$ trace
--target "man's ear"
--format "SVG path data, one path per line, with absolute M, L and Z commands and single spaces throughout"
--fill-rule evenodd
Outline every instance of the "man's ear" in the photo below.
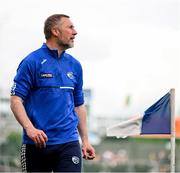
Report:
M 59 31 L 57 28 L 52 28 L 51 31 L 53 35 L 57 37 L 60 32 Z

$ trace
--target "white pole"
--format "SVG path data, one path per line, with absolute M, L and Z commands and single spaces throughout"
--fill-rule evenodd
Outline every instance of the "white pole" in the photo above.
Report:
M 175 127 L 175 89 L 171 89 L 170 92 L 170 106 L 171 110 L 170 108 L 171 112 L 171 168 L 170 172 L 173 173 L 175 173 L 175 144 L 176 140 Z

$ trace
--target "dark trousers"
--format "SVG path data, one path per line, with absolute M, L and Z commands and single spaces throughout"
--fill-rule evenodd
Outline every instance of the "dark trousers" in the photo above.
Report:
M 73 141 L 75 142 L 71 142 L 63 144 L 53 145 L 49 145 L 44 148 L 38 148 L 34 145 L 27 144 L 23 144 L 21 150 L 21 159 L 22 167 L 23 171 L 32 172 L 81 172 L 81 167 L 82 163 L 81 156 L 81 151 L 80 146 L 78 141 Z

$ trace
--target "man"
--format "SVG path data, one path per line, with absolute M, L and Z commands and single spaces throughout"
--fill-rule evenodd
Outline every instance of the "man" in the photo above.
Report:
M 82 143 L 82 150 L 83 158 L 88 160 L 95 158 L 95 149 L 89 144 L 86 123 L 86 110 L 84 104 L 82 85 L 83 87 L 82 69 L 80 63 L 70 55 L 65 52 L 65 50 L 74 46 L 74 40 L 77 33 L 72 22 L 68 16 L 63 14 L 56 14 L 47 18 L 44 25 L 44 32 L 46 41 L 41 48 L 31 53 L 25 58 L 23 59 L 18 68 L 17 73 L 14 79 L 14 84 L 11 91 L 11 109 L 15 117 L 23 128 L 23 142 L 21 156 L 22 167 L 24 171 L 33 172 L 81 172 L 81 152 L 78 140 L 80 135 Z

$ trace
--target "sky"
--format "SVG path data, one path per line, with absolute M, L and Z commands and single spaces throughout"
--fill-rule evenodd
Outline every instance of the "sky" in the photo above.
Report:
M 43 25 L 46 18 L 55 13 L 61 13 L 68 14 L 73 22 L 78 33 L 75 40 L 75 47 L 66 51 L 80 61 L 83 67 L 84 75 L 84 88 L 90 88 L 92 92 L 91 107 L 92 105 L 92 114 L 103 116 L 124 116 L 138 114 L 142 112 L 156 101 L 172 88 L 176 89 L 176 114 L 180 114 L 180 55 L 180 0 L 80 0 L 11 0 L 1 1 L 0 10 L 0 50 L 1 54 L 0 61 L 0 88 L 9 91 L 19 62 L 28 54 L 32 51 L 40 47 L 45 40 L 43 33 Z M 130 98 L 129 106 L 125 104 L 126 98 Z

